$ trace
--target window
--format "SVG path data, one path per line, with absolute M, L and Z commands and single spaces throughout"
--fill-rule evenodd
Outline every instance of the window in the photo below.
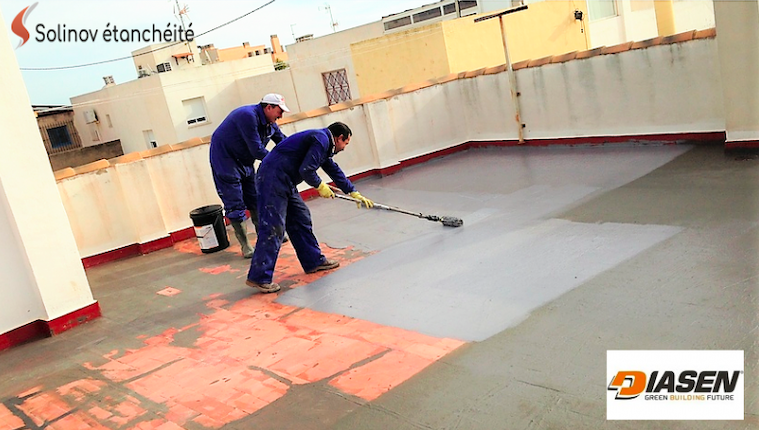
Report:
M 207 121 L 205 106 L 203 97 L 199 97 L 182 101 L 186 116 L 186 121 L 189 126 L 197 125 L 206 123 Z
M 157 148 L 158 145 L 153 132 L 152 130 L 144 130 L 143 132 L 144 138 L 149 149 Z
M 100 132 L 96 123 L 91 123 L 93 124 L 89 124 L 90 131 L 92 140 L 93 142 L 97 142 L 101 140 Z
M 439 17 L 441 16 L 441 11 L 439 7 L 434 9 L 430 9 L 413 15 L 413 19 L 414 23 L 416 23 L 427 20 Z
M 345 68 L 322 74 L 329 105 L 340 103 L 340 102 L 350 100 L 351 96 Z
M 159 73 L 171 71 L 171 66 L 169 62 L 165 62 L 167 63 L 158 64 L 157 66 L 157 70 Z
M 475 0 L 460 0 L 459 3 L 459 10 L 463 10 L 475 7 L 477 6 L 477 1 Z
M 72 144 L 71 137 L 68 130 L 68 127 L 64 125 L 65 126 L 61 126 L 48 129 L 47 131 L 50 142 L 52 148 L 58 148 L 68 146 Z
M 587 1 L 588 7 L 589 18 L 591 21 L 617 16 L 616 4 L 614 0 L 596 0 L 592 1 Z
M 443 6 L 443 13 L 447 15 L 448 14 L 455 13 L 456 11 L 456 7 L 454 3 L 452 3 Z
M 183 106 L 185 111 L 187 125 L 189 126 L 202 124 L 207 122 L 205 107 L 203 97 L 194 98 L 182 101 Z
M 113 127 L 110 115 L 108 114 L 106 114 L 106 121 L 108 125 L 109 128 L 113 128 Z
M 405 16 L 407 17 L 400 18 L 390 21 L 384 23 L 385 31 L 411 24 L 411 17 L 409 16 Z

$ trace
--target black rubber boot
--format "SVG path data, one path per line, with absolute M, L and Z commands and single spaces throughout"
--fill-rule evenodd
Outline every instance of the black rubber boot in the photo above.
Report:
M 247 228 L 244 221 L 240 222 L 232 221 L 231 224 L 235 232 L 235 235 L 241 246 L 242 254 L 244 258 L 252 258 L 253 250 L 250 245 L 248 240 L 247 233 Z

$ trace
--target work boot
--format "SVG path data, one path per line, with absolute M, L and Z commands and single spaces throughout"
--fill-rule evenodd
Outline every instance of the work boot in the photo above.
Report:
M 244 221 L 240 222 L 236 221 L 232 221 L 231 224 L 235 232 L 235 235 L 241 246 L 242 254 L 244 258 L 252 258 L 253 250 L 250 245 L 248 240 L 247 233 L 247 228 Z
M 246 285 L 250 287 L 256 288 L 262 293 L 272 293 L 276 292 L 280 290 L 280 286 L 276 283 L 267 283 L 263 284 L 251 281 L 246 279 Z
M 313 269 L 305 272 L 309 274 L 319 272 L 317 271 L 321 271 L 330 270 L 339 267 L 340 263 L 339 262 L 335 260 L 325 259 L 325 262 Z

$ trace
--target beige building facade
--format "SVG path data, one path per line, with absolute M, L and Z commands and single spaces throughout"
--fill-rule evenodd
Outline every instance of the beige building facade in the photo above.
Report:
M 135 66 L 140 78 L 123 84 L 108 84 L 102 90 L 72 98 L 76 123 L 84 146 L 120 139 L 125 154 L 210 135 L 227 113 L 240 105 L 256 103 L 269 91 L 284 94 L 293 114 L 313 110 L 453 73 L 497 65 L 505 62 L 504 42 L 497 18 L 475 23 L 474 18 L 494 13 L 493 7 L 528 7 L 503 17 L 509 55 L 511 63 L 591 48 L 703 28 L 714 25 L 713 1 L 636 0 L 596 1 L 579 0 L 523 2 L 519 1 L 496 2 L 443 0 L 357 27 L 316 38 L 306 39 L 286 47 L 289 67 L 275 72 L 272 55 L 254 55 L 222 62 L 216 49 L 215 62 L 197 58 L 201 52 L 194 43 L 165 49 L 151 46 L 135 52 Z M 233 49 L 238 57 L 256 47 L 244 46 Z M 407 20 L 409 25 L 387 25 L 394 20 Z
M 275 71 L 270 55 L 246 57 L 240 60 L 203 65 L 195 58 L 199 52 L 194 42 L 189 47 L 182 45 L 161 52 L 152 45 L 134 53 L 136 70 L 149 70 L 138 79 L 120 84 L 108 84 L 101 90 L 71 98 L 76 126 L 81 134 L 83 146 L 91 146 L 119 139 L 126 154 L 184 141 L 191 138 L 209 135 L 230 111 L 242 104 L 257 101 L 241 99 L 237 84 L 238 80 L 257 75 L 267 74 Z M 138 55 L 143 51 L 149 54 Z

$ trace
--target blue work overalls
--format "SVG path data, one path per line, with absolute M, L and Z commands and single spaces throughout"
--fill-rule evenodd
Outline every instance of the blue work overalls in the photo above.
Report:
M 334 154 L 334 139 L 327 128 L 303 131 L 292 135 L 281 142 L 268 154 L 261 164 L 256 176 L 258 196 L 259 227 L 258 236 L 248 275 L 248 280 L 262 284 L 272 283 L 274 269 L 285 231 L 288 235 L 303 269 L 307 272 L 325 263 L 326 259 L 322 254 L 317 240 L 313 232 L 310 212 L 296 188 L 298 184 L 305 180 L 308 185 L 317 188 L 322 181 L 316 173 L 317 168 L 322 168 L 344 193 L 355 192 L 355 188 L 332 158 Z
M 266 146 L 270 139 L 279 144 L 285 137 L 276 123 L 268 124 L 261 104 L 240 107 L 232 111 L 212 134 L 210 149 L 210 161 L 213 177 L 217 192 L 224 205 L 226 216 L 232 221 L 244 221 L 246 207 L 251 213 L 251 217 L 256 220 L 257 205 L 254 164 L 255 160 L 262 160 L 268 153 Z

